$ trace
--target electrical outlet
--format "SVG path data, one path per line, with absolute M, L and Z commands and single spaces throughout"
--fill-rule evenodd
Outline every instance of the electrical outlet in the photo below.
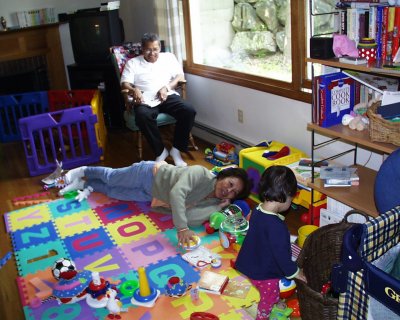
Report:
M 238 116 L 238 121 L 239 123 L 243 123 L 244 122 L 243 115 L 243 110 L 239 109 L 238 110 L 237 112 Z

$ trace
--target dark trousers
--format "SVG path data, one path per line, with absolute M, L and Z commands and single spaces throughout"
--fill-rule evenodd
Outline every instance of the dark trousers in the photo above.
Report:
M 196 112 L 190 103 L 182 99 L 179 95 L 174 94 L 168 96 L 166 101 L 155 107 L 149 107 L 148 105 L 142 104 L 134 107 L 135 113 L 135 121 L 156 155 L 156 157 L 160 155 L 164 149 L 164 145 L 161 136 L 156 120 L 159 113 L 165 113 L 170 115 L 176 119 L 175 129 L 173 142 L 173 146 L 177 149 L 183 152 L 186 152 L 188 148 L 189 136 L 193 126 Z

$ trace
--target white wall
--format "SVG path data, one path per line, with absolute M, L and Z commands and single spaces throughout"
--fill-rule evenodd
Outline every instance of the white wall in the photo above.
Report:
M 119 14 L 124 23 L 125 33 L 125 37 L 126 41 L 136 42 L 140 42 L 142 35 L 147 32 L 158 32 L 155 29 L 155 17 L 154 12 L 153 1 L 149 0 L 121 0 Z
M 263 140 L 276 140 L 299 149 L 311 155 L 311 133 L 306 128 L 311 119 L 311 108 L 310 104 L 305 103 L 266 93 L 230 84 L 193 75 L 185 74 L 188 81 L 187 92 L 188 100 L 194 105 L 197 111 L 196 122 L 238 138 L 243 141 L 253 145 Z M 382 162 L 382 156 L 360 148 L 358 154 L 358 163 L 362 164 L 377 170 Z M 353 147 L 343 143 L 337 142 L 316 153 L 321 156 L 330 156 Z M 214 143 L 221 142 L 221 138 L 211 136 L 202 130 L 194 128 L 194 134 Z M 337 163 L 348 164 L 353 164 L 353 153 L 340 159 Z M 244 111 L 244 122 L 239 124 L 237 112 L 238 107 Z M 328 139 L 327 137 L 316 135 L 317 144 Z

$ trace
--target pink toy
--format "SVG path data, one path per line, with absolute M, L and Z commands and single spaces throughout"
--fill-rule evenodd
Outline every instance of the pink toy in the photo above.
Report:
M 333 46 L 332 48 L 334 53 L 336 57 L 348 56 L 353 57 L 358 57 L 358 49 L 357 49 L 355 41 L 351 40 L 345 35 L 338 34 L 334 34 L 333 39 Z

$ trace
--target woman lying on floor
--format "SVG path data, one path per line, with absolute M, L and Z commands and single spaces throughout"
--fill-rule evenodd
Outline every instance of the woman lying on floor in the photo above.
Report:
M 102 193 L 112 198 L 130 201 L 151 201 L 154 211 L 172 214 L 173 223 L 177 230 L 178 245 L 188 244 L 195 234 L 188 226 L 198 226 L 207 221 L 212 213 L 230 204 L 233 200 L 246 198 L 250 192 L 252 185 L 244 169 L 238 168 L 231 168 L 220 171 L 216 177 L 205 167 L 198 165 L 183 167 L 176 167 L 165 162 L 141 161 L 128 167 L 115 169 L 106 167 L 85 166 L 70 170 L 65 176 L 67 186 L 59 191 L 61 195 L 74 190 L 80 190 L 77 200 L 81 201 L 94 191 Z

